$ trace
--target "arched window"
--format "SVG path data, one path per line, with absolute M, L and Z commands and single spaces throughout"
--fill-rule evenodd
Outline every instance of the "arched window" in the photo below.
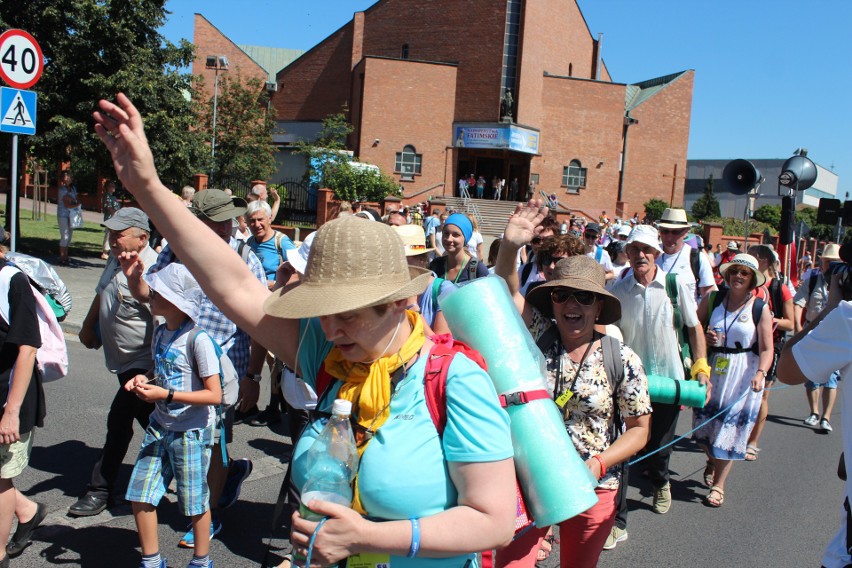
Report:
M 409 44 L 403 44 L 401 48 L 401 53 L 400 57 L 405 60 L 409 59 Z
M 563 168 L 563 173 L 562 186 L 567 188 L 568 193 L 578 193 L 580 188 L 586 188 L 586 178 L 587 172 L 586 168 L 583 168 L 580 161 L 575 159 L 570 162 L 569 165 Z
M 417 153 L 415 147 L 411 145 L 406 145 L 401 152 L 396 153 L 395 173 L 401 174 L 403 180 L 413 180 L 413 175 L 421 175 L 422 155 Z

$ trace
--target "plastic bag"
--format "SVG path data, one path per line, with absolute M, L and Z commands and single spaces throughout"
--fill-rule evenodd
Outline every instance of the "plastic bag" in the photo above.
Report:
M 69 210 L 69 219 L 70 225 L 72 229 L 82 229 L 84 224 L 81 205 L 70 209 Z

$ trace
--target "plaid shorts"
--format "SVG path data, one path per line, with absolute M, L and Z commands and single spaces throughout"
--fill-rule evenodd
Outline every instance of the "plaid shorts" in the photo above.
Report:
M 194 516 L 206 512 L 209 507 L 209 490 L 206 478 L 211 458 L 212 429 L 208 428 L 177 432 L 167 430 L 152 420 L 147 430 L 132 473 L 126 496 L 127 501 L 147 503 L 156 507 L 174 478 L 179 506 L 185 516 Z

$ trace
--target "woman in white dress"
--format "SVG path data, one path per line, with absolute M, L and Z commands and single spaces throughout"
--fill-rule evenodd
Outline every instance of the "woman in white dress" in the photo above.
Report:
M 693 433 L 693 439 L 707 452 L 708 460 L 703 479 L 711 489 L 704 502 L 710 507 L 721 507 L 725 497 L 725 485 L 733 460 L 744 460 L 750 433 L 757 419 L 767 372 L 772 362 L 772 315 L 765 303 L 754 297 L 753 290 L 766 281 L 755 258 L 746 254 L 739 254 L 719 268 L 727 286 L 703 299 L 698 309 L 698 316 L 705 328 L 711 368 L 712 397 L 703 409 L 694 409 L 693 426 L 697 426 L 716 416 Z

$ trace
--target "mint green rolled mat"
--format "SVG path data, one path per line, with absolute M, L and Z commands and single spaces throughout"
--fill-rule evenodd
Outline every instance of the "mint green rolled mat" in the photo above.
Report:
M 556 524 L 580 514 L 595 505 L 598 499 L 595 493 L 597 482 L 577 452 L 567 432 L 559 409 L 552 399 L 541 399 L 506 408 L 510 418 L 516 471 L 521 489 L 536 525 L 541 527 Z M 526 328 L 503 280 L 496 275 L 476 280 L 439 296 L 439 303 L 454 337 L 468 344 L 482 355 L 488 366 L 488 372 L 499 395 L 546 389 L 545 366 L 544 358 Z
M 706 393 L 706 387 L 697 381 L 678 380 L 667 377 L 655 375 L 647 375 L 649 393 L 652 402 L 657 402 L 669 404 L 682 405 L 697 408 L 703 408 L 705 405 Z

